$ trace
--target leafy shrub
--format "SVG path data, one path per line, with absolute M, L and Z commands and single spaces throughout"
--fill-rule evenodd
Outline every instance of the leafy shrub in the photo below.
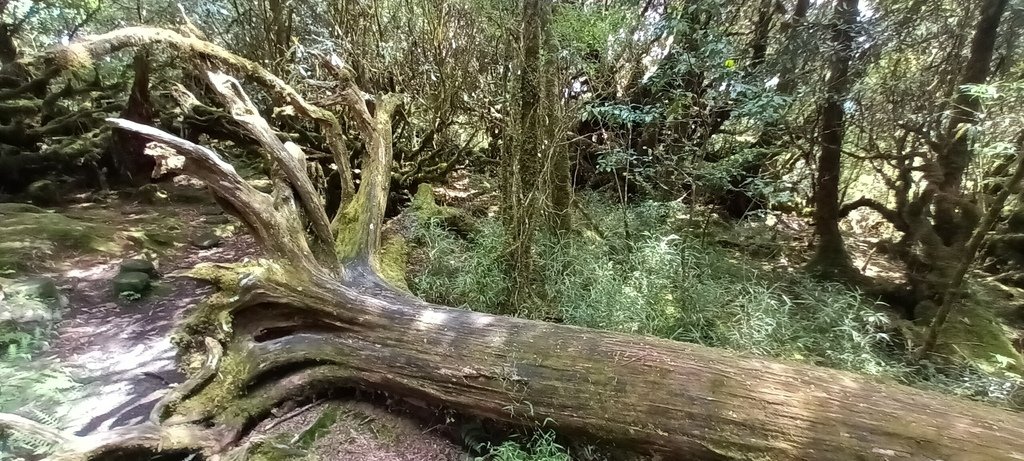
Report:
M 427 219 L 417 223 L 412 234 L 414 243 L 425 252 L 425 264 L 413 280 L 410 288 L 423 297 L 438 303 L 490 312 L 496 312 L 504 300 L 508 284 L 503 271 L 501 256 L 504 233 L 499 221 L 490 220 L 483 222 L 477 233 L 468 240 L 461 239 L 446 231 L 441 219 Z

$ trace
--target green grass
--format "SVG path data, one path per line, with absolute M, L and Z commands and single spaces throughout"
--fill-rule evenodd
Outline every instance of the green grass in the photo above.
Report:
M 474 458 L 478 461 L 571 461 L 572 457 L 568 454 L 567 450 L 554 440 L 554 433 L 548 432 L 538 432 L 525 441 L 511 440 L 506 441 L 499 445 L 485 447 L 485 456 Z
M 875 375 L 895 375 L 903 371 L 889 356 L 886 331 L 889 319 L 873 310 L 873 303 L 848 289 L 796 276 L 756 272 L 729 251 L 705 243 L 671 224 L 682 210 L 675 205 L 650 203 L 629 209 L 625 221 L 633 231 L 627 235 L 622 214 L 599 202 L 590 205 L 607 239 L 580 236 L 568 239 L 539 236 L 535 245 L 536 267 L 542 284 L 536 305 L 520 315 L 536 317 L 556 316 L 573 325 L 674 339 L 768 356 L 786 358 Z M 427 220 L 417 225 L 413 240 L 424 252 L 425 265 L 413 274 L 412 290 L 429 301 L 496 313 L 504 301 L 506 282 L 501 259 L 503 232 L 498 220 L 485 220 L 477 233 L 465 241 L 446 231 L 437 221 Z

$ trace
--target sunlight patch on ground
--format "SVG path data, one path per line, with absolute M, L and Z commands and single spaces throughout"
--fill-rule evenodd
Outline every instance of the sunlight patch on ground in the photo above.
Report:
M 92 350 L 78 356 L 74 361 L 80 368 L 70 370 L 77 380 L 86 385 L 81 398 L 68 402 L 62 412 L 68 414 L 67 429 L 93 432 L 133 423 L 137 419 L 148 414 L 149 409 L 166 391 L 162 383 L 154 382 L 156 378 L 147 377 L 146 373 L 158 374 L 174 367 L 175 351 L 168 338 L 164 337 L 137 345 L 119 344 L 106 348 Z M 154 389 L 143 389 L 139 387 L 150 387 Z
M 115 263 L 108 263 L 104 264 L 99 264 L 91 267 L 83 268 L 76 268 L 65 271 L 64 276 L 70 278 L 92 280 L 109 275 L 109 271 L 115 266 Z

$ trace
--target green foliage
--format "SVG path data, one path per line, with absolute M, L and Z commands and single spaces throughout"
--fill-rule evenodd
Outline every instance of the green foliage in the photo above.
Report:
M 565 448 L 554 441 L 554 432 L 537 432 L 523 444 L 512 439 L 496 446 L 487 445 L 485 456 L 477 457 L 475 461 L 568 461 L 572 459 Z
M 418 248 L 426 250 L 425 264 L 411 281 L 410 286 L 413 292 L 429 300 L 443 304 L 492 312 L 498 312 L 505 298 L 508 284 L 502 262 L 504 234 L 500 221 L 490 220 L 483 221 L 478 231 L 470 240 L 462 240 L 447 232 L 440 219 L 419 220 L 413 230 L 413 240 Z
M 562 239 L 542 235 L 538 237 L 536 269 L 543 283 L 543 304 L 522 315 L 543 316 L 554 314 L 570 324 L 636 334 L 657 336 L 764 355 L 787 358 L 877 375 L 898 375 L 902 369 L 888 357 L 887 318 L 874 310 L 871 302 L 844 287 L 820 283 L 797 276 L 755 272 L 735 255 L 712 245 L 701 243 L 699 237 L 673 227 L 684 210 L 679 205 L 648 202 L 625 210 L 628 227 L 645 231 L 628 236 L 619 211 L 607 203 L 591 199 L 590 210 L 608 237 L 607 241 L 577 237 Z M 428 300 L 496 313 L 504 299 L 500 246 L 503 236 L 498 222 L 483 222 L 480 232 L 463 241 L 432 221 L 418 224 L 415 241 L 429 256 L 413 278 L 412 290 Z
M 55 409 L 62 404 L 75 398 L 79 386 L 60 364 L 50 360 L 39 360 L 36 356 L 41 349 L 45 348 L 50 332 L 40 328 L 28 332 L 6 327 L 0 327 L 0 412 L 15 413 L 53 427 L 62 427 L 62 420 Z M 54 448 L 48 441 L 15 432 L 6 439 L 0 438 L 0 460 L 6 460 L 9 453 L 24 453 L 45 454 Z

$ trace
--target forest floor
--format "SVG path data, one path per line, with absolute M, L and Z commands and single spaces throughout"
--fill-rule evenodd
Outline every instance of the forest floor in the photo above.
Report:
M 132 240 L 142 245 L 118 245 L 119 251 L 75 251 L 41 255 L 31 269 L 6 273 L 6 277 L 44 276 L 54 280 L 67 302 L 46 349 L 33 360 L 34 367 L 58 367 L 78 384 L 53 406 L 35 403 L 36 413 L 25 416 L 50 415 L 65 430 L 83 435 L 143 422 L 160 398 L 185 378 L 177 366 L 176 349 L 170 340 L 175 328 L 188 311 L 214 292 L 213 286 L 179 274 L 202 262 L 229 263 L 259 256 L 252 238 L 224 218 L 209 218 L 220 215 L 212 203 L 158 206 L 142 205 L 133 201 L 117 199 L 101 205 L 57 210 L 84 222 L 101 222 L 117 230 L 111 238 Z M 277 454 L 285 459 L 362 460 L 466 460 L 464 451 L 424 424 L 377 405 L 356 400 L 321 401 L 264 421 L 247 437 L 247 443 L 262 450 L 287 445 L 291 451 Z M 122 259 L 141 257 L 154 261 L 161 276 L 150 291 L 139 299 L 117 295 L 111 281 L 118 273 Z M 214 229 L 224 237 L 215 248 L 201 249 L 188 243 L 188 238 Z M 178 239 L 156 251 L 138 236 L 159 231 Z M 319 427 L 329 423 L 330 430 Z

